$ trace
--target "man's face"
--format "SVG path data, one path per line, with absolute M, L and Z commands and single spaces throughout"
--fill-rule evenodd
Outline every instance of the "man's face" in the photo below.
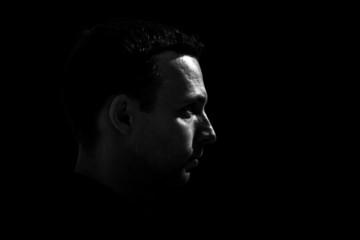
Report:
M 190 169 L 197 165 L 197 160 L 201 157 L 204 145 L 213 142 L 216 138 L 215 133 L 206 115 L 204 110 L 207 99 L 207 93 L 203 81 L 202 73 L 198 61 L 194 58 L 186 55 L 179 57 L 173 52 L 164 52 L 159 61 L 159 70 L 165 80 L 158 92 L 154 110 L 150 113 L 137 112 L 137 118 L 132 136 L 133 153 L 135 154 L 137 159 L 143 161 L 148 171 L 158 177 L 167 184 L 184 184 L 189 180 L 190 174 Z

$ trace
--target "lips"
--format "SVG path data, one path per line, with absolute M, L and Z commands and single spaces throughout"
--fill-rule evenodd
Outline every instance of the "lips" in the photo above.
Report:
M 189 160 L 189 161 L 185 166 L 185 171 L 188 172 L 189 172 L 189 170 L 196 167 L 199 163 L 199 159 L 202 157 L 203 153 L 203 149 L 196 149 L 193 153 Z
M 189 170 L 196 167 L 196 165 L 197 167 L 199 163 L 198 159 L 194 159 L 190 161 L 185 167 L 185 171 L 188 172 L 189 172 Z

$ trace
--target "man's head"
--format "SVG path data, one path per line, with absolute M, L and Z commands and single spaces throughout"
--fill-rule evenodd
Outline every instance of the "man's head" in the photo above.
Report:
M 96 168 L 93 172 L 100 180 L 106 178 L 105 182 L 119 182 L 124 180 L 120 173 L 127 169 L 131 177 L 147 180 L 152 179 L 169 184 L 181 184 L 187 182 L 189 175 L 189 169 L 197 163 L 196 159 L 201 157 L 203 145 L 215 141 L 215 134 L 204 110 L 207 99 L 207 93 L 204 86 L 201 69 L 198 61 L 202 45 L 194 37 L 189 37 L 175 29 L 162 25 L 132 20 L 122 21 L 115 20 L 108 23 L 96 26 L 90 30 L 86 31 L 75 48 L 64 71 L 64 99 L 69 118 L 77 137 L 80 148 L 87 156 L 95 156 L 92 163 L 81 163 L 91 168 Z

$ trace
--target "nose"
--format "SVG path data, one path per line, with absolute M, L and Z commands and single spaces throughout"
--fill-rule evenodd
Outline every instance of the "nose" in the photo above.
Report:
M 206 114 L 204 113 L 202 118 L 199 136 L 200 136 L 199 139 L 200 144 L 203 145 L 209 144 L 215 142 L 217 137 L 213 127 L 210 122 Z

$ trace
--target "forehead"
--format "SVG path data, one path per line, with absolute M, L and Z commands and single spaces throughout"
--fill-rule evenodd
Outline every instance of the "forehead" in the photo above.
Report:
M 161 86 L 158 93 L 158 100 L 161 102 L 158 104 L 180 104 L 184 101 L 198 98 L 199 99 L 207 100 L 207 93 L 204 85 L 203 78 L 200 66 L 196 58 L 186 55 L 180 56 L 174 52 L 169 51 L 161 54 L 158 64 L 160 73 L 165 80 Z

